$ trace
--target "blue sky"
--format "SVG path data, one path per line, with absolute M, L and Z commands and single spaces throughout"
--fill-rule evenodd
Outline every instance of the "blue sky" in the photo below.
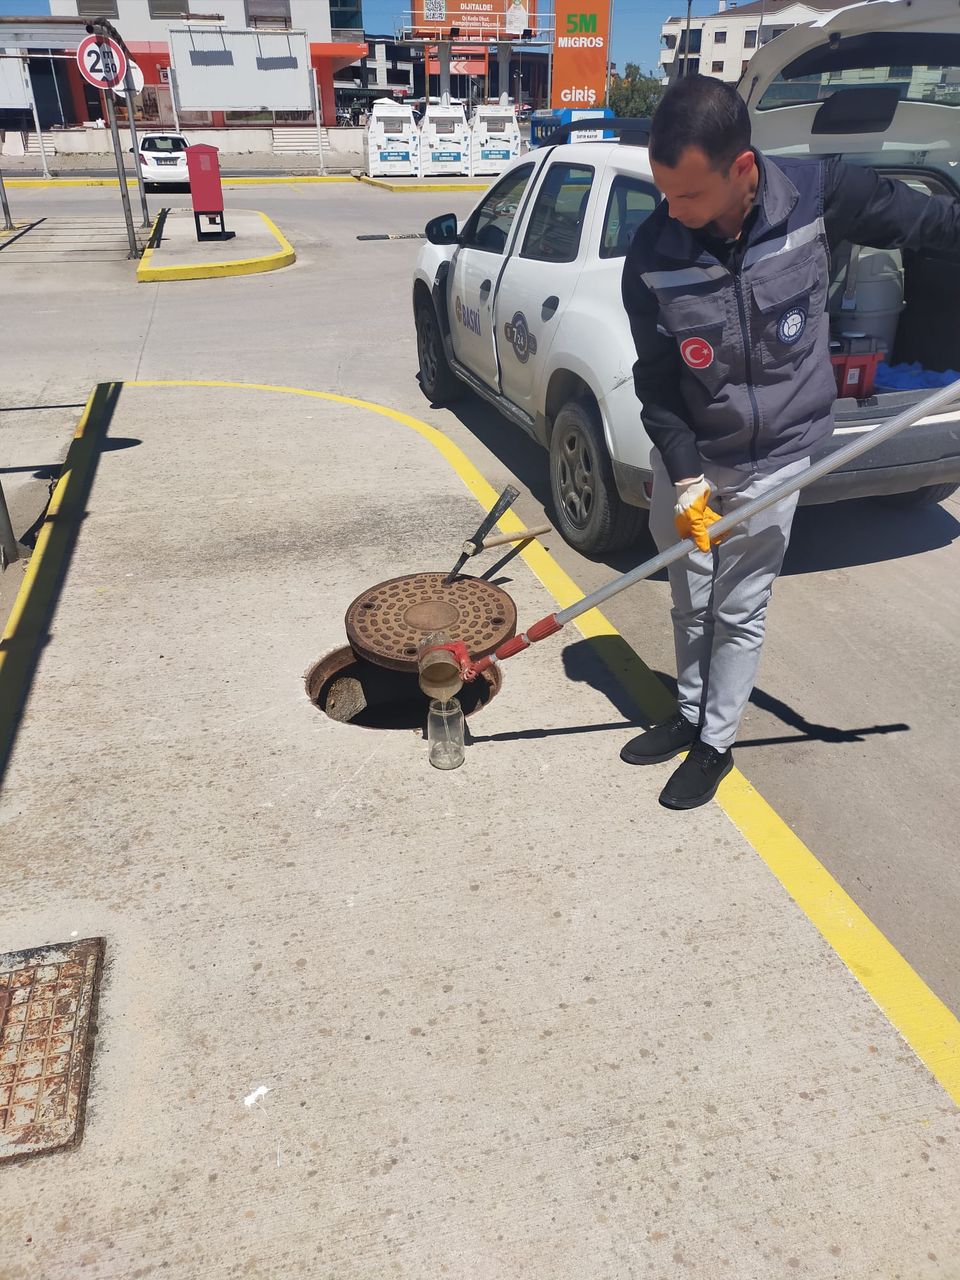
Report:
M 612 58 L 621 70 L 627 61 L 638 62 L 644 71 L 656 68 L 659 54 L 659 36 L 661 23 L 669 16 L 686 14 L 686 0 L 614 0 L 614 17 L 612 41 Z M 410 0 L 363 0 L 365 26 L 368 32 L 393 32 L 397 15 L 411 7 Z M 0 15 L 14 16 L 49 12 L 48 0 L 0 0 Z M 695 14 L 715 12 L 717 5 L 706 0 L 699 0 L 692 9 Z M 207 11 L 201 4 L 198 9 Z
M 667 17 L 686 15 L 686 0 L 614 0 L 614 16 L 612 40 L 612 58 L 621 70 L 627 61 L 638 62 L 644 72 L 658 67 L 660 26 Z M 397 15 L 411 8 L 409 0 L 363 0 L 364 22 L 368 32 L 393 32 Z M 693 5 L 694 15 L 716 12 L 717 4 L 700 0 Z

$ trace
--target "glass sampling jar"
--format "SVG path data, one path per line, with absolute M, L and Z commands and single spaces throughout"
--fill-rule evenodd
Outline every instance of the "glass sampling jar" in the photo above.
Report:
M 457 768 L 464 762 L 464 718 L 458 699 L 452 698 L 446 701 L 430 700 L 427 721 L 427 735 L 429 743 L 429 761 L 434 767 L 445 770 Z

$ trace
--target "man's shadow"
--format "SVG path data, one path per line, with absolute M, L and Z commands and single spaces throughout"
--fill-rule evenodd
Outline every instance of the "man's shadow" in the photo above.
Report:
M 638 733 L 676 712 L 676 678 L 649 668 L 620 635 L 609 635 L 575 641 L 565 646 L 560 655 L 566 677 L 572 681 L 587 684 L 607 699 L 620 718 L 583 725 L 542 728 L 531 727 L 510 732 L 486 735 L 469 734 L 472 742 L 520 741 L 618 731 Z M 737 740 L 737 749 L 818 742 L 838 744 L 863 742 L 867 737 L 909 731 L 910 725 L 900 723 L 847 727 L 822 724 L 810 721 L 797 709 L 756 687 L 751 697 L 751 703 L 779 720 L 793 732 L 769 737 Z

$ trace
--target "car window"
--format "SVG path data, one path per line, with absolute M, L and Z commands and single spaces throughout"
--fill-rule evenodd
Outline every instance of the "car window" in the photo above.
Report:
M 574 261 L 578 255 L 582 229 L 586 213 L 594 172 L 593 167 L 564 163 L 551 164 L 537 195 L 524 240 L 521 257 L 558 263 Z
M 599 253 L 601 258 L 612 258 L 625 256 L 637 229 L 655 209 L 659 199 L 658 191 L 651 182 L 619 174 L 613 181 L 605 215 Z
M 534 168 L 532 163 L 514 170 L 494 186 L 468 221 L 461 236 L 460 242 L 462 246 L 500 254 L 504 252 L 511 226 Z
M 141 147 L 142 151 L 157 152 L 180 152 L 186 149 L 185 139 L 179 137 L 147 137 L 142 140 Z

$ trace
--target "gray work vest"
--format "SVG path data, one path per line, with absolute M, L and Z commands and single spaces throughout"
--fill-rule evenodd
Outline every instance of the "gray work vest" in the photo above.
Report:
M 641 265 L 643 280 L 659 302 L 658 328 L 675 339 L 681 358 L 681 390 L 701 457 L 738 469 L 770 472 L 808 455 L 832 430 L 836 385 L 829 357 L 829 321 L 826 310 L 830 266 L 823 217 L 823 163 L 815 161 L 757 158 L 763 174 L 759 208 L 738 265 L 729 270 L 699 244 L 690 231 L 668 216 L 665 203 L 650 217 L 660 223 L 659 235 L 648 225 Z

